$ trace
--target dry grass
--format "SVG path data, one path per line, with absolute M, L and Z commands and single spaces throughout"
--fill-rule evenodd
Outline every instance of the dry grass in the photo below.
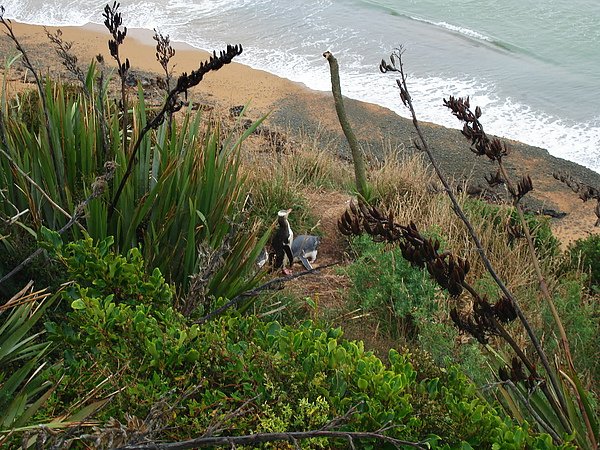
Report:
M 312 135 L 302 131 L 294 135 L 289 129 L 281 132 L 269 130 L 253 138 L 250 150 L 246 152 L 246 157 L 244 166 L 250 182 L 254 184 L 260 183 L 266 178 L 272 179 L 277 178 L 283 179 L 290 188 L 307 187 L 332 190 L 345 190 L 351 185 L 353 178 L 352 165 L 346 161 L 341 160 L 336 154 L 331 144 L 324 143 L 319 131 Z M 293 139 L 288 138 L 293 135 Z
M 484 267 L 478 252 L 461 220 L 457 217 L 447 196 L 438 186 L 437 179 L 420 155 L 408 155 L 400 149 L 388 149 L 382 161 L 372 166 L 369 176 L 373 189 L 374 196 L 379 202 L 383 209 L 394 213 L 396 222 L 403 224 L 414 222 L 420 230 L 441 240 L 443 247 L 461 257 L 468 258 L 471 264 L 471 271 L 467 279 L 494 300 L 499 291 Z M 539 301 L 538 297 L 539 289 L 537 280 L 525 239 L 520 239 L 510 242 L 503 225 L 509 222 L 511 209 L 507 206 L 501 206 L 494 212 L 490 207 L 485 217 L 473 206 L 474 202 L 463 193 L 459 195 L 459 202 L 466 212 L 484 247 L 489 259 L 500 277 L 515 294 L 533 325 L 542 329 Z M 543 267 L 548 283 L 551 287 L 558 283 L 556 269 L 559 265 L 555 259 L 545 258 Z M 524 344 L 527 340 L 523 334 L 517 339 Z M 463 300 L 470 303 L 468 297 Z
M 344 211 L 353 179 L 352 166 L 335 155 L 332 148 L 318 145 L 319 137 L 303 134 L 288 142 L 283 152 L 281 142 L 271 142 L 264 136 L 254 139 L 251 151 L 246 153 L 244 169 L 250 183 L 255 203 L 283 202 L 290 191 L 299 210 L 308 208 L 316 214 L 317 230 L 324 238 L 324 243 L 333 248 L 319 255 L 329 262 L 342 255 L 344 244 L 337 231 L 334 218 L 325 223 L 324 216 Z M 383 208 L 394 213 L 396 221 L 404 224 L 415 222 L 420 229 L 442 240 L 442 245 L 457 255 L 468 258 L 472 267 L 468 279 L 491 297 L 497 295 L 497 290 L 482 264 L 477 251 L 463 224 L 455 214 L 447 197 L 440 189 L 435 176 L 420 154 L 410 154 L 403 149 L 388 146 L 382 160 L 371 160 L 368 175 L 374 197 Z M 497 223 L 503 224 L 508 221 L 510 210 L 502 206 L 493 216 L 484 217 L 467 204 L 472 201 L 462 194 L 460 200 L 483 244 L 490 260 L 501 277 L 522 302 L 526 313 L 537 326 L 541 319 L 537 302 L 537 282 L 524 239 L 508 244 L 508 234 Z M 362 338 L 357 330 L 376 330 L 375 337 L 369 340 L 369 347 L 383 354 L 393 343 L 378 328 L 374 318 L 366 317 L 347 301 L 348 279 L 329 270 L 322 274 L 299 280 L 286 286 L 284 292 L 299 299 L 310 297 L 322 306 L 315 312 L 304 304 L 302 316 L 326 321 L 334 325 L 342 325 L 350 338 Z M 546 273 L 550 285 L 556 284 L 553 268 L 557 265 L 552 262 L 546 264 Z M 525 344 L 525 338 L 517 339 Z

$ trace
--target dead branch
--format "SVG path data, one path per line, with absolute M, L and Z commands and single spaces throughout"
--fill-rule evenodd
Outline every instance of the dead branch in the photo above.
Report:
M 335 106 L 339 121 L 350 148 L 352 155 L 355 177 L 356 186 L 358 193 L 367 199 L 368 189 L 365 165 L 363 155 L 356 137 L 348 120 L 346 113 L 340 86 L 339 69 L 338 62 L 331 52 L 327 51 L 323 55 L 328 61 L 330 68 L 332 87 L 332 92 L 334 99 Z
M 334 439 L 343 439 L 348 441 L 352 445 L 353 440 L 373 440 L 378 442 L 391 444 L 398 449 L 405 447 L 409 447 L 419 449 L 423 449 L 427 448 L 425 443 L 406 441 L 390 437 L 378 432 L 348 432 L 317 430 L 318 431 L 270 433 L 263 433 L 239 436 L 202 437 L 180 442 L 163 443 L 151 442 L 121 447 L 115 450 L 179 450 L 219 446 L 227 446 L 234 448 L 239 445 L 246 445 L 255 446 L 263 443 L 281 441 L 296 442 L 300 440 L 319 438 Z

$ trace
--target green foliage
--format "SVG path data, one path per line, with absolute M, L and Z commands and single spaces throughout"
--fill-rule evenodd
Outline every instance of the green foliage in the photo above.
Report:
M 402 256 L 399 248 L 385 249 L 381 244 L 375 243 L 367 236 L 360 236 L 352 240 L 352 249 L 358 256 L 355 262 L 345 269 L 353 282 L 352 297 L 365 309 L 379 314 L 384 320 L 391 315 L 392 319 L 386 319 L 392 334 L 398 333 L 401 337 L 429 353 L 437 365 L 444 366 L 459 364 L 464 372 L 475 381 L 483 383 L 488 381 L 481 369 L 484 358 L 475 342 L 463 343 L 459 342 L 459 334 L 453 325 L 444 321 L 445 305 L 439 304 L 437 298 L 441 298 L 441 294 L 427 272 L 411 266 Z
M 43 358 L 49 344 L 39 339 L 42 332 L 33 332 L 34 328 L 43 316 L 44 312 L 53 302 L 55 298 L 47 299 L 44 294 L 23 295 L 25 291 L 11 300 L 18 306 L 0 309 L 0 370 L 0 446 L 12 429 L 28 425 L 32 418 L 47 399 L 51 392 L 51 383 L 43 378 L 40 372 L 44 366 Z
M 418 340 L 419 347 L 430 355 L 437 366 L 444 367 L 448 367 L 454 365 L 458 365 L 463 373 L 471 379 L 477 386 L 486 385 L 489 381 L 489 373 L 481 369 L 486 366 L 486 359 L 481 350 L 477 342 L 473 340 L 466 342 L 460 339 L 461 337 L 456 327 L 452 324 L 437 320 L 432 319 L 427 322 L 422 323 Z
M 173 289 L 165 281 L 158 268 L 149 276 L 145 274 L 143 261 L 137 248 L 131 249 L 125 257 L 111 251 L 112 239 L 107 239 L 94 246 L 90 237 L 83 240 L 53 247 L 56 258 L 65 264 L 71 283 L 62 293 L 62 298 L 69 304 L 67 316 L 46 323 L 50 338 L 59 344 L 56 348 L 65 362 L 65 369 L 55 373 L 55 377 L 66 376 L 60 390 L 60 400 L 54 402 L 54 407 L 59 409 L 81 397 L 104 378 L 118 376 L 120 382 L 128 386 L 123 395 L 116 404 L 149 406 L 166 392 L 165 380 L 173 380 L 191 367 L 200 355 L 192 345 L 198 335 L 199 327 L 186 325 L 183 316 L 172 308 Z
M 98 415 L 99 421 L 114 417 L 122 421 L 124 413 L 143 418 L 153 406 L 176 392 L 187 392 L 176 413 L 167 416 L 162 438 L 179 440 L 198 435 L 217 420 L 225 420 L 225 426 L 241 434 L 259 432 L 319 429 L 354 406 L 354 412 L 341 429 L 359 431 L 378 429 L 389 423 L 395 424 L 386 433 L 404 439 L 429 442 L 435 447 L 470 446 L 474 448 L 490 447 L 495 442 L 503 448 L 519 448 L 545 438 L 529 436 L 526 426 L 517 426 L 501 416 L 496 409 L 478 396 L 472 384 L 454 368 L 435 372 L 431 367 L 419 375 L 407 356 L 391 350 L 388 366 L 364 348 L 362 343 L 344 340 L 340 329 L 322 330 L 309 321 L 297 326 L 283 326 L 276 322 L 264 322 L 255 317 L 222 317 L 201 326 L 191 324 L 164 302 L 154 302 L 153 294 L 141 295 L 134 301 L 116 301 L 114 291 L 125 291 L 127 283 L 144 287 L 145 279 L 135 280 L 142 265 L 133 251 L 128 258 L 105 255 L 101 257 L 129 276 L 113 276 L 103 263 L 89 270 L 80 269 L 91 262 L 86 258 L 78 259 L 79 249 L 84 255 L 89 252 L 87 240 L 58 248 L 75 279 L 63 297 L 70 302 L 71 309 L 61 320 L 48 323 L 47 328 L 64 360 L 64 373 L 56 371 L 54 377 L 64 376 L 64 381 L 54 394 L 46 414 L 72 401 L 104 379 L 110 380 L 108 389 L 119 393 Z M 229 415 L 251 399 L 252 415 Z M 155 292 L 167 292 L 169 288 L 158 276 L 152 284 Z M 329 448 L 331 443 L 316 440 L 305 443 L 308 448 Z M 103 287 L 112 283 L 111 294 Z
M 568 253 L 572 268 L 573 267 L 577 267 L 580 262 L 582 267 L 582 269 L 590 272 L 590 283 L 598 292 L 600 289 L 600 235 L 594 234 L 584 239 L 580 239 L 571 244 L 568 249 Z
M 434 315 L 439 308 L 435 299 L 437 291 L 435 284 L 426 272 L 413 267 L 402 257 L 399 248 L 386 249 L 380 244 L 374 243 L 369 236 L 361 236 L 352 240 L 352 248 L 359 258 L 345 269 L 353 283 L 352 297 L 366 310 L 379 312 L 384 316 L 389 310 L 394 320 L 390 322 L 390 331 L 394 333 L 398 332 L 407 339 L 414 339 L 420 331 L 420 323 Z M 397 329 L 393 324 L 395 320 L 399 321 Z
M 113 235 L 116 248 L 123 252 L 141 246 L 145 260 L 150 269 L 158 267 L 167 278 L 185 289 L 191 276 L 199 271 L 198 245 L 202 243 L 216 250 L 227 240 L 227 246 L 238 251 L 225 252 L 222 269 L 230 275 L 228 283 L 222 278 L 210 286 L 211 294 L 234 296 L 257 282 L 249 277 L 257 253 L 258 230 L 250 223 L 234 232 L 234 224 L 246 221 L 239 213 L 245 196 L 244 181 L 239 172 L 240 151 L 243 140 L 259 125 L 260 119 L 241 135 L 223 135 L 218 125 L 208 123 L 204 128 L 201 114 L 187 111 L 178 123 L 166 121 L 142 137 L 139 148 L 134 149 L 134 143 L 141 136 L 148 120 L 148 114 L 142 89 L 133 103 L 129 133 L 121 133 L 120 113 L 115 102 L 111 102 L 105 89 L 96 97 L 85 94 L 97 91 L 94 84 L 96 69 L 93 63 L 89 68 L 85 91 L 77 91 L 47 79 L 43 94 L 47 106 L 49 127 L 42 121 L 31 120 L 31 109 L 41 102 L 21 101 L 16 108 L 3 105 L 8 150 L 0 156 L 0 189 L 5 193 L 0 201 L 0 215 L 11 217 L 18 211 L 30 211 L 20 218 L 20 224 L 35 234 L 44 226 L 56 230 L 65 225 L 80 203 L 94 193 L 99 196 L 87 205 L 83 226 L 96 242 Z M 137 156 L 130 176 L 112 214 L 109 205 L 126 171 L 129 155 L 134 150 Z M 114 180 L 98 184 L 95 180 L 104 173 L 104 164 L 110 161 L 116 162 Z M 83 235 L 76 226 L 66 233 L 67 239 L 79 239 Z M 41 193 L 42 189 L 63 211 L 49 203 Z M 30 176 L 37 187 L 20 172 L 13 169 L 15 165 Z
M 58 233 L 42 228 L 41 233 L 46 240 L 42 245 L 52 252 L 52 256 L 66 267 L 68 280 L 77 282 L 76 287 L 66 288 L 73 300 L 79 296 L 74 291 L 86 290 L 86 297 L 112 297 L 115 302 L 133 305 L 140 303 L 171 306 L 173 297 L 173 289 L 167 285 L 159 269 L 155 268 L 151 275 L 147 276 L 144 267 L 144 261 L 138 248 L 130 249 L 125 256 L 113 252 L 113 236 L 104 239 L 95 245 L 90 237 L 70 243 L 63 244 Z
M 560 242 L 553 234 L 550 227 L 550 219 L 544 216 L 525 213 L 525 220 L 532 236 L 538 259 L 542 260 L 546 258 L 556 256 L 560 254 Z M 492 222 L 499 231 L 505 232 L 506 223 L 509 222 L 514 225 L 519 223 L 518 214 L 514 208 L 490 204 L 481 200 L 467 198 L 463 206 L 466 213 Z
M 600 386 L 600 339 L 600 323 L 597 319 L 600 315 L 600 305 L 595 297 L 588 297 L 580 281 L 576 280 L 563 279 L 560 285 L 555 288 L 554 304 L 562 321 L 568 336 L 570 346 L 575 365 L 578 369 L 590 377 L 592 386 Z M 552 324 L 552 315 L 547 306 L 543 304 L 542 316 L 544 324 Z M 545 330 L 549 334 L 555 331 L 548 325 Z M 548 345 L 558 345 L 553 340 L 549 340 Z

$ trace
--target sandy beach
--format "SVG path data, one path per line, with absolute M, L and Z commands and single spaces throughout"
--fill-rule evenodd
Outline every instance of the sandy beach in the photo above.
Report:
M 218 71 L 208 74 L 192 94 L 195 101 L 225 113 L 230 107 L 249 103 L 249 118 L 256 118 L 268 113 L 267 126 L 288 133 L 317 133 L 333 143 L 341 155 L 347 155 L 348 149 L 339 125 L 330 93 L 313 91 L 300 84 L 234 62 Z M 574 178 L 596 187 L 600 188 L 600 175 L 584 167 L 549 155 L 546 150 L 511 141 L 512 153 L 506 161 L 513 174 L 520 176 L 529 173 L 534 183 L 532 210 L 545 208 L 568 214 L 563 219 L 552 219 L 553 230 L 565 246 L 573 240 L 600 231 L 593 227 L 596 218 L 593 213 L 594 203 L 582 203 L 570 189 L 553 178 L 551 173 L 560 171 L 570 173 Z M 399 145 L 407 151 L 415 151 L 412 142 L 416 135 L 411 122 L 383 107 L 347 99 L 347 111 L 364 150 L 380 156 L 385 146 Z M 473 184 L 483 184 L 483 175 L 495 170 L 492 164 L 469 151 L 468 143 L 458 131 L 423 122 L 425 136 L 445 171 L 457 179 L 469 177 Z M 40 72 L 62 77 L 67 75 L 48 40 L 44 27 L 13 23 L 15 33 Z M 95 55 L 102 54 L 108 67 L 115 67 L 107 47 L 108 33 L 101 25 L 88 25 L 83 27 L 61 27 L 63 40 L 73 42 L 72 52 L 78 56 L 80 65 L 84 70 Z M 129 30 L 121 56 L 129 59 L 136 77 L 149 79 L 162 70 L 156 59 L 152 32 L 145 30 Z M 180 43 L 173 43 L 177 53 L 172 60 L 175 76 L 192 70 L 209 57 L 208 53 Z M 17 54 L 15 48 L 5 35 L 0 40 L 0 53 L 6 57 Z M 10 78 L 15 85 L 30 80 L 31 76 L 16 66 Z M 327 62 L 323 58 L 323 70 L 328 71 Z M 55 33 L 56 27 L 47 27 L 49 32 Z M 390 95 L 398 94 L 390 87 Z

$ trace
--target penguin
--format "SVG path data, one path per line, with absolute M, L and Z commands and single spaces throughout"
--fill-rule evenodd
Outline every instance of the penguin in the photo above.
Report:
M 300 235 L 295 237 L 292 244 L 292 253 L 295 261 L 300 261 L 307 270 L 313 269 L 311 264 L 315 261 L 317 254 L 317 250 L 321 240 L 320 236 L 306 235 Z
M 278 228 L 272 240 L 272 246 L 275 254 L 273 264 L 275 269 L 282 268 L 284 275 L 290 275 L 294 257 L 291 248 L 293 241 L 293 232 L 288 221 L 288 216 L 292 209 L 280 210 L 278 213 Z
M 269 260 L 269 255 L 266 248 L 263 248 L 258 256 L 256 260 L 256 264 L 260 270 L 261 269 L 262 269 Z

